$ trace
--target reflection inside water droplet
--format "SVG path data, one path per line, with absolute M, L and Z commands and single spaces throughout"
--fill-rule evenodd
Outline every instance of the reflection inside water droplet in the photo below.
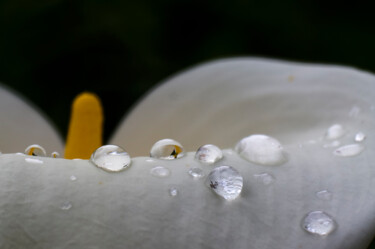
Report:
M 270 174 L 266 173 L 263 173 L 259 174 L 254 174 L 254 178 L 259 182 L 265 185 L 269 185 L 275 181 L 275 177 Z
M 235 149 L 240 156 L 251 162 L 262 165 L 279 165 L 283 163 L 287 160 L 285 153 L 282 146 L 279 141 L 271 137 L 264 135 L 253 135 L 246 137 L 239 141 L 236 146 Z
M 150 171 L 151 175 L 158 177 L 166 177 L 170 175 L 170 170 L 164 167 L 160 166 L 157 166 L 153 168 Z
M 364 141 L 366 137 L 364 133 L 360 132 L 359 132 L 355 135 L 355 139 L 353 139 L 357 142 L 361 142 Z
M 197 151 L 195 155 L 195 159 L 203 163 L 212 164 L 222 159 L 223 155 L 221 149 L 216 146 L 211 144 L 207 144 L 200 147 Z
M 184 156 L 184 150 L 181 144 L 178 142 L 172 139 L 162 139 L 155 143 L 151 149 L 150 154 L 151 157 L 161 159 L 169 160 L 176 159 L 180 158 Z
M 93 164 L 102 169 L 111 172 L 116 172 L 121 171 L 128 168 L 129 167 L 131 163 L 131 159 L 129 155 L 125 150 L 120 147 L 116 145 L 105 145 L 100 147 L 91 155 L 91 156 L 90 160 Z
M 343 146 L 335 150 L 333 153 L 335 156 L 348 157 L 359 155 L 365 148 L 362 144 L 351 144 L 349 145 Z
M 327 235 L 333 232 L 336 228 L 336 224 L 334 220 L 327 214 L 321 211 L 314 211 L 309 213 L 308 213 L 304 218 L 302 222 L 302 228 L 308 232 L 312 234 L 323 236 Z
M 242 190 L 243 184 L 243 179 L 237 170 L 232 167 L 228 166 L 221 166 L 212 170 L 206 179 L 206 185 L 218 195 L 222 197 L 227 200 L 233 200 L 239 196 Z
M 332 200 L 332 193 L 330 191 L 326 190 L 324 190 L 316 192 L 316 195 L 318 199 L 325 200 Z
M 190 176 L 192 176 L 194 178 L 201 178 L 205 176 L 205 175 L 202 169 L 198 168 L 190 168 L 188 172 Z
M 25 149 L 25 153 L 26 155 L 35 156 L 39 156 L 44 157 L 46 156 L 46 152 L 45 149 L 41 146 L 37 144 L 34 144 L 29 146 Z
M 345 134 L 345 131 L 342 125 L 338 124 L 335 124 L 328 128 L 328 129 L 326 133 L 326 139 L 333 140 L 337 139 L 341 137 Z

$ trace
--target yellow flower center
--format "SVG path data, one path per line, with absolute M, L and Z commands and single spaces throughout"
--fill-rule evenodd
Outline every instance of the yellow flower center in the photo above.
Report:
M 64 157 L 67 159 L 81 158 L 82 159 L 89 159 L 91 155 L 98 147 L 102 146 L 103 111 L 100 99 L 95 94 L 84 92 L 76 97 L 73 103 L 67 138 Z

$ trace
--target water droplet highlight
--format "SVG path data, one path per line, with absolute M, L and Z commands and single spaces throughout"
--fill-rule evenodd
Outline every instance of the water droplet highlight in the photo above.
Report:
M 166 177 L 170 175 L 170 170 L 164 167 L 160 166 L 157 166 L 153 168 L 150 171 L 151 175 L 158 177 Z
M 176 159 L 180 158 L 184 156 L 184 150 L 181 144 L 178 142 L 172 139 L 162 139 L 155 143 L 151 149 L 150 154 L 151 157 L 161 159 L 169 160 Z
M 227 200 L 233 200 L 237 198 L 240 194 L 242 190 L 243 184 L 243 178 L 236 169 L 230 166 L 221 166 L 216 168 L 211 171 L 206 179 L 206 185 L 218 195 Z
M 215 163 L 223 158 L 223 154 L 221 150 L 221 149 L 216 146 L 211 144 L 207 144 L 200 147 L 197 151 L 195 155 L 195 159 L 202 163 L 211 164 Z
M 254 174 L 254 178 L 259 182 L 265 185 L 269 185 L 273 183 L 275 181 L 275 177 L 270 174 L 266 173 L 262 173 L 260 174 Z
M 326 139 L 330 140 L 334 140 L 337 139 L 341 137 L 345 134 L 345 131 L 341 124 L 335 124 L 328 128 L 328 129 L 326 133 Z
M 355 135 L 355 139 L 353 139 L 357 142 L 361 142 L 364 141 L 366 137 L 364 133 L 360 132 L 359 132 Z
M 179 192 L 177 188 L 175 187 L 171 187 L 169 190 L 169 192 L 170 196 L 174 197 L 178 195 Z
M 25 153 L 26 155 L 35 156 L 39 156 L 44 157 L 46 156 L 46 152 L 45 149 L 41 146 L 37 144 L 34 144 L 29 146 L 25 149 Z
M 312 234 L 323 236 L 325 236 L 333 232 L 336 228 L 336 224 L 334 220 L 327 214 L 321 211 L 314 211 L 309 213 L 308 213 L 304 218 L 302 222 L 302 228 L 308 232 Z
M 201 178 L 205 176 L 205 175 L 202 169 L 198 168 L 191 168 L 190 170 L 189 168 L 188 174 L 194 178 Z
M 332 193 L 330 191 L 326 190 L 324 190 L 316 192 L 316 195 L 318 199 L 325 200 L 327 201 L 332 200 Z
M 77 177 L 73 175 L 71 175 L 70 178 L 71 181 L 76 181 L 77 179 Z
M 72 204 L 69 202 L 64 202 L 60 207 L 60 209 L 66 211 L 72 208 Z
M 41 160 L 36 158 L 31 158 L 27 157 L 26 159 L 25 157 L 25 161 L 29 163 L 36 164 L 41 164 L 45 163 Z
M 120 147 L 116 145 L 104 145 L 95 150 L 95 151 L 91 156 L 90 161 L 96 166 L 100 168 L 109 172 L 118 172 L 128 168 L 129 167 L 131 163 L 131 159 L 129 155 L 125 150 Z
M 60 156 L 61 155 L 57 152 L 52 152 L 51 155 L 52 158 L 59 158 Z
M 253 135 L 246 137 L 239 141 L 236 146 L 235 149 L 240 156 L 249 161 L 257 164 L 264 165 L 279 165 L 287 161 L 286 156 L 282 146 L 279 141 L 274 138 L 264 135 Z
M 333 153 L 335 156 L 348 157 L 359 155 L 365 148 L 362 144 L 351 144 L 349 145 L 343 146 L 335 150 Z

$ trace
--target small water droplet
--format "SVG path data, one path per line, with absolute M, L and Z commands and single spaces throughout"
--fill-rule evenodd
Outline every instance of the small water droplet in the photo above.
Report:
M 184 156 L 184 150 L 181 144 L 178 142 L 172 139 L 162 139 L 155 143 L 151 149 L 150 154 L 151 157 L 161 159 L 169 160 L 176 159 L 180 158 Z
M 330 191 L 326 190 L 324 190 L 316 192 L 317 199 L 318 198 L 322 200 L 332 200 L 332 193 Z
M 206 185 L 214 191 L 218 195 L 222 197 L 227 200 L 233 200 L 239 196 L 242 190 L 243 184 L 243 179 L 237 170 L 232 167 L 228 166 L 221 166 L 216 168 L 211 171 L 206 179 Z
M 153 168 L 150 171 L 151 175 L 158 177 L 166 177 L 170 175 L 170 170 L 164 167 L 160 166 L 157 166 Z
M 25 157 L 25 161 L 29 163 L 36 164 L 41 164 L 45 163 L 41 160 L 40 159 L 27 157 L 26 159 Z
M 312 234 L 323 236 L 325 236 L 333 232 L 336 228 L 336 224 L 334 220 L 327 214 L 321 211 L 314 211 L 309 213 L 308 213 L 304 218 L 302 222 L 302 228 L 308 232 Z
M 282 146 L 279 141 L 274 138 L 264 135 L 252 135 L 247 137 L 246 137 L 239 141 L 236 146 L 235 149 L 240 156 L 251 162 L 262 165 L 279 165 L 283 163 L 287 160 Z
M 60 156 L 61 155 L 57 152 L 52 152 L 51 155 L 52 158 L 59 158 Z
M 150 163 L 156 161 L 153 159 L 149 158 L 148 157 L 145 161 Z
M 335 156 L 339 156 L 346 157 L 355 156 L 361 153 L 365 148 L 362 144 L 349 144 L 351 145 L 346 145 L 336 149 L 333 153 Z
M 72 204 L 69 202 L 64 202 L 60 207 L 60 209 L 66 211 L 72 208 Z
M 333 140 L 337 139 L 341 137 L 345 134 L 345 131 L 341 124 L 335 124 L 328 128 L 325 138 L 329 140 Z
M 361 111 L 361 108 L 357 106 L 353 106 L 349 112 L 348 115 L 351 117 L 357 117 Z
M 37 144 L 34 144 L 29 146 L 25 149 L 25 153 L 26 155 L 35 156 L 39 156 L 44 157 L 46 156 L 46 152 L 45 149 L 41 146 Z
M 95 151 L 91 156 L 90 160 L 93 164 L 102 169 L 111 172 L 118 172 L 128 168 L 131 164 L 131 159 L 129 155 L 125 150 L 120 147 L 116 145 L 104 145 L 95 150 Z
M 178 195 L 179 192 L 177 188 L 175 187 L 171 187 L 169 190 L 169 192 L 170 196 L 174 197 Z
M 361 142 L 364 141 L 366 137 L 364 133 L 360 132 L 359 132 L 355 135 L 355 139 L 353 139 L 357 142 Z
M 73 175 L 71 175 L 70 178 L 71 181 L 76 181 L 77 179 L 77 177 Z
M 207 144 L 200 147 L 197 151 L 195 155 L 195 159 L 203 163 L 211 164 L 215 163 L 223 158 L 223 155 L 221 149 L 216 146 L 211 144 Z
M 265 185 L 269 185 L 275 181 L 274 175 L 273 177 L 271 174 L 266 173 L 262 173 L 260 174 L 254 174 L 254 178 L 259 182 L 260 182 Z
M 188 170 L 189 175 L 190 175 L 194 178 L 201 178 L 205 176 L 205 175 L 202 169 L 198 168 L 192 168 Z
M 324 148 L 331 148 L 340 146 L 341 143 L 339 142 L 341 141 L 335 140 L 329 143 L 324 144 L 323 147 Z

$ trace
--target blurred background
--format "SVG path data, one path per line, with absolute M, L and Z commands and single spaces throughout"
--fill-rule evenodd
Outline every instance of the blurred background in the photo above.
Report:
M 160 0 L 156 1 L 94 0 L 42 0 L 38 1 L 20 0 L 0 0 L 0 81 L 21 93 L 43 110 L 57 126 L 64 138 L 67 130 L 71 102 L 78 93 L 86 90 L 95 92 L 101 97 L 105 110 L 105 138 L 109 137 L 120 120 L 137 100 L 155 85 L 170 76 L 186 68 L 199 63 L 220 58 L 238 56 L 258 56 L 298 61 L 347 65 L 370 71 L 375 72 L 374 48 L 375 40 L 372 8 L 359 2 L 351 2 L 349 6 L 341 2 L 284 0 L 286 1 L 246 1 L 242 0 L 222 1 L 184 1 Z

